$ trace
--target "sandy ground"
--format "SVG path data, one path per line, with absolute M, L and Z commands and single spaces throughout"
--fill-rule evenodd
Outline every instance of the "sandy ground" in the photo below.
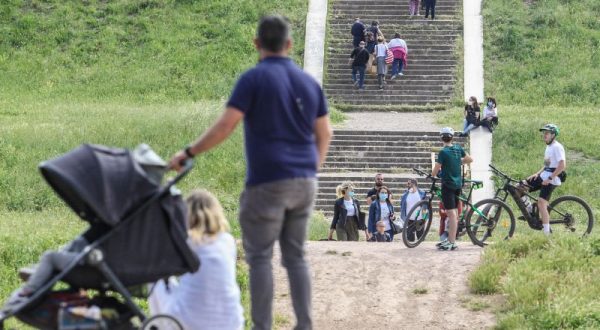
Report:
M 400 131 L 439 131 L 440 127 L 435 124 L 435 113 L 389 112 L 346 112 L 347 118 L 344 123 L 339 125 L 338 128 L 358 130 L 370 130 L 374 129 Z
M 489 329 L 496 323 L 491 311 L 470 311 L 468 302 L 477 299 L 468 293 L 467 276 L 476 267 L 483 249 L 462 241 L 458 250 L 449 252 L 436 250 L 433 242 L 426 242 L 414 249 L 407 249 L 401 242 L 387 243 L 343 242 L 307 242 L 307 255 L 313 276 L 313 316 L 315 329 Z M 276 285 L 275 314 L 281 329 L 292 329 L 295 323 L 285 269 L 280 266 L 279 250 L 276 250 L 274 261 L 275 281 Z M 421 289 L 420 293 L 414 289 Z

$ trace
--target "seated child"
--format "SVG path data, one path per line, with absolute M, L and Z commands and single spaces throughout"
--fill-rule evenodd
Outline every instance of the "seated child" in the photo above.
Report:
M 234 239 L 229 233 L 229 226 L 219 202 L 212 194 L 204 190 L 195 190 L 186 200 L 188 207 L 188 233 L 191 240 L 192 248 L 199 257 L 201 265 L 197 272 L 181 276 L 178 283 L 174 278 L 170 278 L 167 286 L 163 280 L 154 284 L 149 300 L 150 314 L 168 314 L 174 317 L 183 325 L 184 329 L 216 329 L 231 330 L 242 329 L 244 324 L 243 312 L 240 300 L 240 291 L 236 281 L 236 244 Z
M 391 242 L 391 236 L 385 230 L 385 226 L 384 222 L 380 220 L 376 224 L 376 232 L 372 235 L 368 241 L 371 242 Z
M 76 258 L 83 249 L 89 244 L 100 237 L 110 229 L 110 226 L 99 223 L 93 223 L 87 231 L 67 245 L 62 249 L 58 251 L 48 251 L 43 254 L 39 262 L 34 268 L 26 283 L 14 294 L 9 303 L 15 304 L 23 301 L 21 298 L 30 296 L 51 279 L 55 272 L 59 272 L 67 268 Z

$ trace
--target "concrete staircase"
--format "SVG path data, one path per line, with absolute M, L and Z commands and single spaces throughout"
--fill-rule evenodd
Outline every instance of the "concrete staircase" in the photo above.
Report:
M 364 111 L 384 109 L 391 110 L 419 106 L 426 109 L 444 107 L 451 99 L 455 82 L 456 59 L 455 54 L 456 39 L 462 32 L 462 24 L 457 14 L 462 4 L 461 0 L 437 0 L 435 21 L 423 19 L 423 10 L 420 17 L 410 18 L 408 14 L 408 1 L 388 0 L 334 0 L 333 7 L 329 17 L 329 35 L 328 39 L 326 73 L 324 88 L 330 100 L 341 108 L 360 110 Z M 352 48 L 350 29 L 355 17 L 359 17 L 368 27 L 373 20 L 378 20 L 382 31 L 388 42 L 397 31 L 408 44 L 408 63 L 403 76 L 395 80 L 389 80 L 390 65 L 388 69 L 387 84 L 382 92 L 378 88 L 376 75 L 366 74 L 365 92 L 358 92 L 351 83 L 351 72 L 348 61 Z
M 334 202 L 336 198 L 335 188 L 344 181 L 354 182 L 356 198 L 364 204 L 367 191 L 373 187 L 375 174 L 380 173 L 384 174 L 384 184 L 390 188 L 393 195 L 394 205 L 399 206 L 399 200 L 406 187 L 406 183 L 409 178 L 418 178 L 411 169 L 414 167 L 429 171 L 432 165 L 432 152 L 437 152 L 441 146 L 438 132 L 365 131 L 349 130 L 335 130 L 328 156 L 319 177 L 319 189 L 316 202 L 316 210 L 323 212 L 328 220 L 332 216 Z M 430 182 L 420 177 L 419 186 L 425 189 L 429 188 Z M 457 137 L 457 142 L 463 145 L 466 140 Z M 365 204 L 363 211 L 368 210 Z

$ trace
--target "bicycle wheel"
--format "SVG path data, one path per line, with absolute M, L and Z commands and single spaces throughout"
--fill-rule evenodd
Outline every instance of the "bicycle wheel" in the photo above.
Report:
M 168 315 L 162 314 L 157 314 L 145 320 L 141 326 L 141 330 L 183 330 L 183 326 L 173 317 Z
M 515 218 L 513 213 L 509 206 L 504 202 L 496 199 L 484 199 L 474 204 L 474 209 L 469 210 L 469 212 L 466 216 L 466 227 L 468 235 L 474 244 L 483 247 L 483 246 L 507 239 L 513 236 L 515 228 Z
M 550 216 L 551 228 L 553 232 L 562 231 L 570 232 L 579 235 L 584 236 L 590 233 L 592 229 L 594 220 L 592 211 L 588 204 L 581 198 L 574 196 L 562 196 L 551 202 L 548 208 Z
M 407 215 L 402 233 L 402 239 L 405 245 L 409 248 L 414 248 L 424 241 L 431 226 L 432 220 L 432 215 L 433 215 L 429 201 L 423 200 L 413 206 Z

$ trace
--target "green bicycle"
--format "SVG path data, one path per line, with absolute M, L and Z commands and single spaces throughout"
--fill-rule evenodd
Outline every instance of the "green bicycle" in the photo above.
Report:
M 584 236 L 590 233 L 593 227 L 594 219 L 592 211 L 589 205 L 582 199 L 576 196 L 561 196 L 551 202 L 548 207 L 551 227 L 553 231 L 564 231 Z M 489 165 L 493 172 L 503 180 L 503 184 L 498 188 L 493 199 L 482 200 L 480 203 L 484 202 L 489 203 L 494 200 L 505 203 L 509 196 L 511 196 L 522 215 L 519 219 L 527 222 L 530 227 L 535 230 L 542 230 L 542 225 L 537 207 L 537 199 L 527 193 L 521 192 L 518 181 L 497 169 L 493 165 Z M 467 231 L 472 241 L 479 246 L 483 246 L 489 243 L 495 228 L 497 228 L 497 218 L 467 217 Z M 527 196 L 531 201 L 530 210 L 525 204 L 523 200 L 523 196 Z
M 501 224 L 496 237 L 503 239 L 508 239 L 514 234 L 515 226 L 515 220 L 513 212 L 505 202 L 497 199 L 480 201 L 474 204 L 471 203 L 471 199 L 473 190 L 481 188 L 483 185 L 482 181 L 465 179 L 464 182 L 470 186 L 469 191 L 467 195 L 462 194 L 459 198 L 465 207 L 459 217 L 457 233 L 457 239 L 470 232 L 477 232 L 476 228 L 469 229 L 470 223 L 476 223 L 472 226 L 476 227 L 480 225 L 470 219 L 474 217 L 488 220 L 496 224 Z M 420 175 L 425 177 L 432 182 L 430 189 L 426 193 L 426 197 L 411 208 L 406 217 L 402 233 L 403 242 L 409 248 L 414 248 L 424 241 L 428 233 L 433 221 L 432 203 L 434 197 L 441 199 L 441 188 L 436 184 L 440 179 L 432 176 L 425 172 L 415 168 L 414 171 Z M 469 236 L 471 240 L 476 245 L 483 246 L 470 233 Z

